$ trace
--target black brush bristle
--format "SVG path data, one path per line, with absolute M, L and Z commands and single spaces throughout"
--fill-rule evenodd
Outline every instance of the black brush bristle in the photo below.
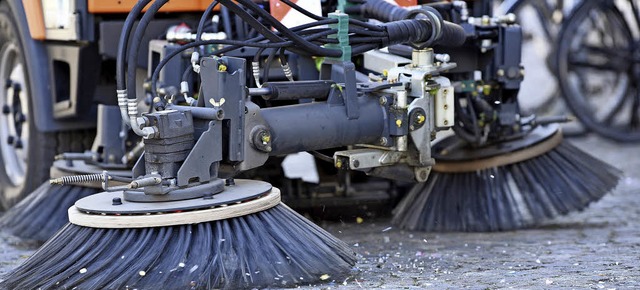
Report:
M 559 146 L 544 154 L 528 160 L 500 167 L 465 173 L 445 173 L 433 172 L 425 183 L 416 185 L 399 204 L 394 211 L 393 223 L 410 230 L 429 231 L 491 231 L 512 230 L 536 225 L 543 221 L 554 217 L 583 209 L 615 188 L 622 175 L 621 171 L 593 157 L 567 142 L 562 142 Z
M 278 287 L 288 287 L 338 279 L 348 275 L 356 260 L 355 253 L 345 244 L 319 227 L 302 217 L 283 204 L 265 211 L 231 219 L 189 225 L 135 229 L 97 229 L 68 224 L 23 264 L 7 275 L 0 288 L 13 289 L 35 289 L 39 288 L 80 289 L 224 289 Z
M 4 231 L 22 239 L 41 243 L 45 242 L 68 222 L 67 210 L 78 200 L 87 196 L 97 193 L 98 189 L 87 187 L 68 185 L 51 185 L 47 182 L 39 187 L 26 198 L 6 212 L 0 219 L 0 227 Z

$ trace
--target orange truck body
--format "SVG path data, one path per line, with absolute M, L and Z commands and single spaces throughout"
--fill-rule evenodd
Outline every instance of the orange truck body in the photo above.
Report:
M 41 0 L 21 0 L 25 9 L 30 32 L 32 38 L 38 40 L 44 40 L 46 37 L 43 12 Z M 87 0 L 88 12 L 94 14 L 105 14 L 128 13 L 138 0 Z M 212 0 L 171 0 L 159 11 L 164 12 L 195 12 L 205 10 L 210 4 Z M 395 0 L 398 5 L 403 6 L 410 6 L 417 5 L 417 0 Z

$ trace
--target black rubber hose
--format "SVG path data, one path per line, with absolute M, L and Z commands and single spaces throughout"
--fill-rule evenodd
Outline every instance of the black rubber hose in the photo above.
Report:
M 118 45 L 116 68 L 116 85 L 118 90 L 123 90 L 126 88 L 125 77 L 126 71 L 125 66 L 125 62 L 127 54 L 127 43 L 135 21 L 138 17 L 144 8 L 152 0 L 139 0 L 134 6 L 131 11 L 127 16 L 124 23 L 120 36 L 119 40 Z
M 231 17 L 229 10 L 224 4 L 221 8 L 221 16 L 223 24 L 223 28 L 228 38 L 233 38 L 232 32 L 231 21 L 230 19 Z
M 199 22 L 196 32 L 196 37 L 195 41 L 201 41 L 201 38 L 204 31 L 204 27 L 207 19 L 209 18 L 211 13 L 216 6 L 218 5 L 218 1 L 214 1 L 209 5 L 203 13 Z M 193 71 L 191 67 L 188 67 L 182 76 L 182 81 L 186 82 L 188 81 L 190 76 Z
M 408 42 L 419 42 L 424 41 L 432 37 L 433 32 L 432 26 L 429 22 L 421 20 L 405 20 L 389 22 L 382 25 L 386 28 L 388 35 L 386 41 L 382 44 L 386 46 Z
M 262 37 L 257 38 L 244 41 L 224 40 L 213 40 L 196 42 L 185 44 L 163 58 L 156 67 L 151 78 L 152 93 L 153 97 L 156 97 L 157 80 L 162 69 L 172 58 L 186 50 L 195 47 L 203 45 L 223 44 L 232 45 L 213 52 L 214 55 L 228 52 L 246 46 L 252 47 L 275 48 L 287 47 L 294 44 L 292 41 L 288 41 L 277 43 L 262 43 L 258 42 Z M 308 40 L 312 40 L 333 33 L 330 31 L 324 31 L 304 37 Z M 292 29 L 297 30 L 301 30 L 307 27 L 312 27 L 316 25 L 321 25 L 318 23 L 311 23 L 307 25 L 302 25 Z
M 182 81 L 184 82 L 188 82 L 192 72 L 193 72 L 193 68 L 190 66 L 188 66 L 186 70 L 183 72 L 182 77 Z
M 250 0 L 236 0 L 240 3 L 253 11 L 274 27 L 274 28 L 294 42 L 298 46 L 302 49 L 317 56 L 338 57 L 342 55 L 341 51 L 333 49 L 329 49 L 321 47 L 310 42 L 301 37 L 289 29 L 263 9 L 261 8 Z M 220 0 L 226 4 L 229 3 L 229 8 L 238 15 L 241 15 L 235 10 L 239 9 L 243 11 L 242 9 L 230 0 Z M 243 16 L 243 20 L 247 21 L 250 26 L 253 22 Z M 269 39 L 273 41 L 283 41 L 280 39 Z M 259 26 L 266 28 L 262 24 L 258 22 Z M 265 35 L 260 29 L 261 34 Z M 255 30 L 259 28 L 254 26 Z M 254 17 L 248 15 L 252 18 Z
M 262 79 L 265 83 L 269 81 L 269 74 L 272 62 L 276 55 L 277 51 L 276 49 L 273 49 L 269 54 L 265 63 L 262 74 Z
M 172 58 L 190 48 L 205 45 L 224 44 L 233 45 L 214 52 L 214 54 L 224 53 L 230 51 L 246 46 L 270 48 L 279 48 L 283 46 L 292 45 L 292 41 L 277 43 L 247 43 L 244 41 L 220 40 L 208 40 L 206 41 L 194 42 L 186 44 L 180 47 L 171 53 L 166 56 L 159 62 L 154 71 L 152 75 L 151 82 L 151 92 L 154 98 L 157 96 L 157 80 L 162 69 Z
M 156 0 L 142 17 L 136 29 L 133 40 L 130 47 L 128 48 L 127 81 L 127 88 L 131 88 L 127 92 L 128 99 L 136 99 L 136 80 L 137 60 L 139 53 L 139 48 L 145 33 L 147 26 L 154 17 L 154 16 L 161 7 L 170 0 Z
M 368 18 L 373 18 L 385 22 L 389 22 L 403 20 L 411 18 L 415 18 L 419 15 L 427 15 L 427 13 L 432 12 L 437 15 L 441 22 L 441 31 L 439 36 L 430 45 L 436 44 L 453 47 L 462 45 L 466 40 L 466 34 L 464 30 L 460 25 L 446 21 L 442 21 L 441 17 L 435 9 L 428 7 L 410 10 L 390 3 L 383 0 L 368 0 L 365 4 L 361 6 L 361 13 Z M 422 40 L 427 42 L 427 39 Z
M 241 17 L 234 17 L 234 23 L 236 34 L 236 39 L 241 40 L 245 40 L 246 38 L 245 30 L 244 27 L 244 23 L 245 23 Z
M 327 19 L 326 17 L 322 17 L 314 14 L 302 8 L 296 4 L 288 0 L 280 0 L 280 2 L 284 3 L 289 6 L 293 9 L 299 12 L 308 17 L 317 21 Z
M 366 3 L 360 6 L 361 10 L 361 14 L 366 18 L 372 18 L 384 22 L 388 22 L 406 19 L 410 12 L 410 10 L 404 8 L 390 3 L 384 0 L 368 0 Z
M 411 42 L 414 43 L 424 42 L 432 38 L 433 31 L 433 27 L 429 21 L 425 20 L 410 19 L 406 20 L 396 21 L 385 23 L 382 26 L 386 28 L 388 35 L 386 41 L 383 41 L 383 46 L 388 46 L 398 44 Z M 466 40 L 466 35 L 463 28 L 456 25 L 446 25 L 442 26 L 442 33 L 440 37 L 435 40 L 432 44 L 438 44 L 448 46 L 461 46 Z
M 467 37 L 466 33 L 463 27 L 457 24 L 446 21 L 443 21 L 442 31 L 440 37 L 436 40 L 436 44 L 449 47 L 454 47 L 463 45 L 466 41 Z
M 218 5 L 218 1 L 214 1 L 207 7 L 202 16 L 199 23 L 197 28 L 196 41 L 200 41 L 204 28 L 205 23 L 206 21 L 209 17 L 214 8 Z
M 431 25 L 428 23 L 423 21 L 407 20 L 403 20 L 401 21 L 396 21 L 383 24 L 387 31 L 387 39 L 383 45 L 386 46 L 408 42 L 414 42 L 429 39 L 434 32 Z
M 280 42 L 285 41 L 281 37 L 273 33 L 269 28 L 265 26 L 239 6 L 230 0 L 220 0 L 221 3 L 227 8 L 237 16 L 235 17 L 240 17 L 255 29 L 262 35 L 272 42 Z

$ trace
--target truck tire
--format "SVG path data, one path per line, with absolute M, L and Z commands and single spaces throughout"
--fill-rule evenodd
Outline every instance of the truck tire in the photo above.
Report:
M 31 39 L 21 39 L 20 34 L 17 29 L 15 15 L 5 0 L 0 5 L 0 127 L 0 206 L 6 210 L 36 188 L 49 177 L 49 168 L 59 145 L 57 133 L 47 133 L 39 131 L 35 125 L 33 110 L 35 96 L 30 95 L 30 90 L 36 86 L 48 86 L 48 80 L 34 79 L 34 74 L 30 74 L 27 68 L 25 58 L 33 56 L 24 55 L 23 44 Z M 37 96 L 43 98 L 49 96 Z
M 48 85 L 48 80 L 32 80 L 26 66 L 24 51 L 17 28 L 14 15 L 6 2 L 0 3 L 0 84 L 2 88 L 0 92 L 0 152 L 0 205 L 6 209 L 15 203 L 38 186 L 44 180 L 48 178 L 50 165 L 56 152 L 56 142 L 55 133 L 44 133 L 37 130 L 32 112 L 33 101 L 29 93 L 31 85 Z

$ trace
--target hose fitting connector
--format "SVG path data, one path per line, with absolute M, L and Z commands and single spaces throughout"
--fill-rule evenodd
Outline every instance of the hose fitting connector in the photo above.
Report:
M 260 82 L 260 63 L 255 61 L 251 63 L 252 65 L 252 73 L 257 87 L 261 89 L 262 85 Z
M 288 80 L 292 82 L 294 81 L 293 76 L 292 70 L 291 69 L 288 63 L 286 63 L 281 65 L 282 68 L 285 76 Z
M 130 99 L 128 101 L 128 109 L 131 129 L 138 135 L 146 139 L 150 139 L 155 138 L 158 132 L 156 128 L 147 126 L 146 122 L 144 122 L 145 118 L 144 117 L 138 118 L 138 105 L 136 100 Z
M 130 121 L 129 122 L 129 118 L 127 108 L 127 90 L 125 89 L 123 90 L 116 90 L 117 96 L 118 105 L 120 110 L 121 116 L 123 123 L 128 125 Z
M 191 56 L 190 63 L 191 61 L 192 67 L 194 72 L 199 73 L 200 73 L 200 67 L 199 62 L 200 56 L 198 52 L 196 51 L 194 51 Z

